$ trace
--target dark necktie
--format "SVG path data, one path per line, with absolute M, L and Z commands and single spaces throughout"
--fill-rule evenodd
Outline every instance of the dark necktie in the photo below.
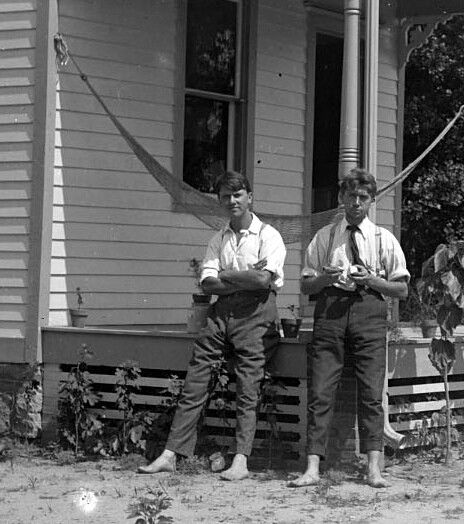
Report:
M 365 267 L 365 263 L 361 260 L 358 247 L 355 236 L 355 232 L 360 230 L 358 226 L 354 225 L 348 225 L 347 228 L 350 232 L 349 240 L 350 248 L 352 255 L 354 265 L 359 265 Z

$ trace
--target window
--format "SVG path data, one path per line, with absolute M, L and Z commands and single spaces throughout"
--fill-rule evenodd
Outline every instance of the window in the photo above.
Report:
M 245 106 L 242 96 L 244 81 L 242 67 L 243 34 L 242 27 L 243 14 L 241 0 L 187 0 L 186 66 L 184 112 L 183 181 L 203 192 L 213 194 L 216 177 L 228 169 L 242 171 L 244 159 L 243 137 L 239 133 L 244 121 Z
M 316 38 L 315 95 L 313 167 L 313 175 L 312 179 L 313 189 L 313 211 L 318 212 L 337 207 L 338 189 L 338 171 L 339 149 L 340 123 L 343 54 L 343 38 L 317 33 Z

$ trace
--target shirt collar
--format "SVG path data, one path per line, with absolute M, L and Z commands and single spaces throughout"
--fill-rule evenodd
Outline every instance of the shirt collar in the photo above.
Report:
M 248 229 L 244 229 L 239 231 L 245 235 L 245 236 L 251 234 L 259 235 L 259 234 L 261 227 L 262 222 L 261 221 L 253 212 L 252 215 L 252 221 Z M 226 226 L 225 230 L 234 233 L 230 225 L 230 223 L 229 222 Z
M 369 219 L 368 217 L 365 217 L 362 222 L 358 225 L 358 227 L 361 233 L 364 238 L 368 238 L 369 233 L 374 225 Z M 343 217 L 341 224 L 341 230 L 342 232 L 346 231 L 347 226 L 349 225 L 345 217 Z

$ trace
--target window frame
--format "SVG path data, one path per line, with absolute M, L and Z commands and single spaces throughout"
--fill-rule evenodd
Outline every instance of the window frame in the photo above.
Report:
M 175 100 L 173 174 L 183 181 L 185 98 L 190 95 L 210 100 L 227 101 L 229 105 L 227 161 L 226 169 L 232 169 L 234 160 L 240 156 L 240 163 L 236 167 L 237 171 L 246 172 L 251 184 L 253 179 L 254 151 L 254 118 L 256 75 L 257 31 L 257 22 L 258 0 L 228 0 L 238 4 L 237 21 L 237 53 L 236 62 L 240 64 L 235 70 L 235 93 L 230 95 L 191 88 L 186 87 L 186 51 L 187 29 L 187 0 L 178 0 L 178 43 L 176 51 Z M 172 201 L 172 210 L 178 212 L 185 212 L 186 206 Z M 186 207 L 196 211 L 204 206 L 192 205 Z M 236 117 L 237 111 L 241 111 L 241 116 L 237 124 Z M 206 196 L 215 197 L 215 195 L 208 193 L 202 193 Z

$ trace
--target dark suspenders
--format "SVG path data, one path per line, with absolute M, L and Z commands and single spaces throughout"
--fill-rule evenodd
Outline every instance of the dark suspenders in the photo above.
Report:
M 382 239 L 380 227 L 376 225 L 375 228 L 375 238 L 376 260 L 376 264 L 375 273 L 379 274 L 381 267 L 382 245 Z M 326 255 L 326 265 L 330 265 L 330 260 L 332 253 L 334 238 L 337 226 L 341 223 L 338 221 L 333 224 L 330 230 L 329 235 L 329 240 Z

